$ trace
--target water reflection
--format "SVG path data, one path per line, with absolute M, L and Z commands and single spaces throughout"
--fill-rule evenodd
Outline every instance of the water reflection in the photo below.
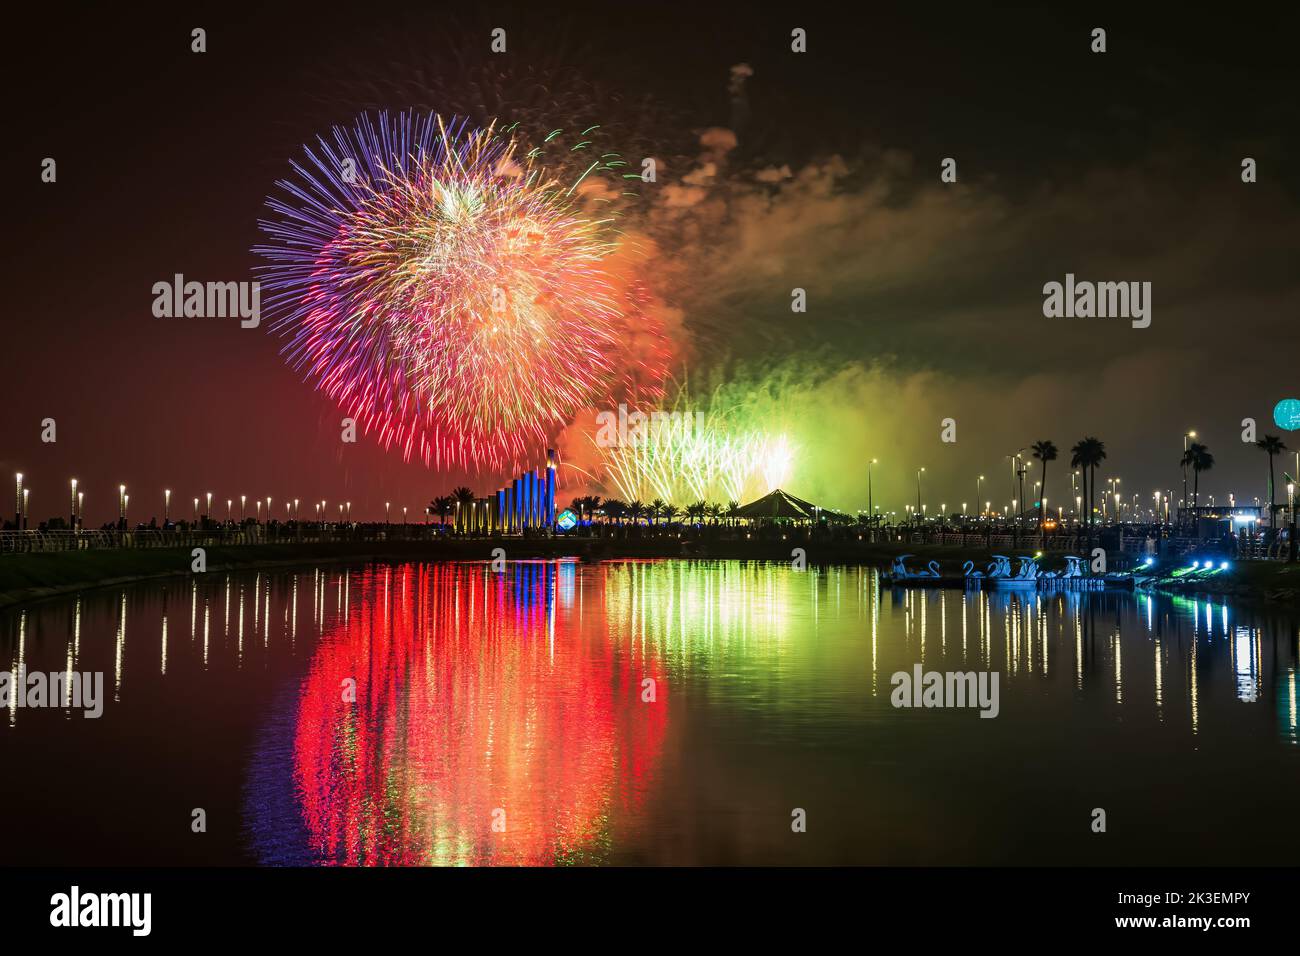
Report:
M 633 813 L 649 787 L 669 717 L 665 703 L 641 701 L 641 681 L 659 676 L 659 658 L 645 647 L 624 654 L 612 643 L 594 646 L 585 635 L 556 625 L 557 605 L 573 603 L 573 564 L 524 563 L 496 575 L 484 565 L 445 565 L 387 570 L 357 577 L 354 602 L 351 576 L 341 580 L 340 620 L 326 630 L 301 689 L 294 735 L 294 778 L 312 854 L 318 861 L 356 865 L 545 864 L 578 860 L 610 838 L 610 813 Z M 578 616 L 603 615 L 600 606 L 583 605 Z
M 196 791 L 241 825 L 207 841 L 216 862 L 373 865 L 633 863 L 1026 861 L 1068 850 L 1083 860 L 1095 849 L 1072 844 L 1052 809 L 1071 800 L 1142 798 L 1127 811 L 1160 824 L 1133 845 L 1131 862 L 1166 862 L 1219 844 L 1224 859 L 1270 860 L 1287 849 L 1258 801 L 1293 792 L 1299 777 L 1296 619 L 1194 600 L 1119 594 L 890 590 L 867 568 L 810 569 L 731 561 L 510 562 L 502 574 L 477 563 L 223 574 L 109 590 L 0 614 L 0 657 L 13 673 L 102 670 L 113 697 L 92 733 L 64 699 L 53 714 L 8 704 L 0 735 L 0 760 L 71 795 L 85 789 L 77 767 L 106 762 L 122 780 L 149 780 L 149 801 L 130 785 L 102 797 L 127 835 L 94 826 L 96 837 L 190 859 L 162 824 L 178 794 Z M 993 670 L 1002 674 L 1001 716 L 893 710 L 889 676 L 919 663 L 927 670 Z M 1246 780 L 1255 798 L 1257 838 L 1216 836 L 1180 792 L 1231 800 L 1235 780 Z M 113 862 L 121 843 L 100 860 L 77 858 L 93 826 L 72 806 L 60 818 L 73 862 Z M 806 805 L 833 822 L 792 845 L 787 838 L 789 807 Z M 20 809 L 33 835 L 55 826 L 35 796 Z

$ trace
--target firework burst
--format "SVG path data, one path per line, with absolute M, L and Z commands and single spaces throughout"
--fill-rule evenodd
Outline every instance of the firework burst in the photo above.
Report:
M 648 413 L 643 428 L 628 440 L 611 443 L 589 436 L 597 453 L 602 481 L 628 501 L 658 498 L 671 502 L 746 500 L 778 488 L 789 476 L 795 449 L 786 434 L 754 425 L 755 408 L 726 403 L 720 390 L 705 407 L 693 404 L 684 385 L 671 407 Z
M 663 337 L 646 308 L 647 294 L 625 267 L 611 209 L 623 163 L 614 154 L 594 154 L 585 139 L 570 147 L 559 168 L 578 172 L 562 182 L 543 162 L 546 148 L 561 142 L 558 132 L 529 149 L 505 132 L 431 115 L 380 115 L 335 132 L 293 167 L 297 177 L 277 184 L 288 196 L 267 200 L 278 219 L 259 223 L 270 241 L 254 250 L 271 262 L 262 269 L 273 329 L 288 337 L 287 359 L 385 445 L 439 466 L 502 469 L 532 456 L 582 408 L 619 398 L 653 399 L 663 376 Z

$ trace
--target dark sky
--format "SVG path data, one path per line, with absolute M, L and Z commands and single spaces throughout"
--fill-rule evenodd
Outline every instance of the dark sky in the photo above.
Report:
M 11 28 L 6 60 L 8 229 L 0 474 L 26 473 L 36 520 L 64 511 L 69 476 L 87 490 L 88 525 L 111 518 L 119 481 L 132 488 L 134 519 L 160 512 L 163 486 L 184 503 L 196 495 L 352 500 L 355 515 L 379 515 L 386 499 L 418 509 L 463 477 L 433 473 L 368 441 L 340 444 L 337 409 L 284 364 L 269 329 L 243 330 L 235 320 L 153 318 L 151 285 L 174 274 L 221 281 L 250 279 L 263 201 L 304 142 L 370 107 L 490 110 L 483 88 L 531 109 L 588 113 L 628 145 L 697 162 L 699 130 L 732 124 L 728 68 L 749 63 L 748 119 L 699 219 L 700 267 L 663 293 L 680 310 L 696 363 L 756 369 L 807 355 L 822 368 L 845 361 L 863 376 L 863 441 L 844 446 L 846 473 L 879 444 L 964 489 L 967 471 L 993 470 L 1003 455 L 1044 436 L 1065 447 L 1087 430 L 1109 440 L 1116 469 L 1139 489 L 1173 486 L 1182 429 L 1197 426 L 1220 454 L 1220 490 L 1257 488 L 1261 462 L 1240 448 L 1237 422 L 1252 414 L 1266 431 L 1273 401 L 1300 393 L 1296 372 L 1298 137 L 1294 27 L 1258 10 L 1218 16 L 1032 10 L 853 14 L 801 4 L 764 14 L 746 4 L 412 5 L 349 4 L 197 11 L 48 12 Z M 1152 330 L 1052 324 L 1040 314 L 1042 284 L 1067 272 L 1156 282 Z M 749 174 L 762 168 L 821 169 L 835 157 L 845 164 L 830 201 L 799 189 L 764 197 Z M 957 449 L 928 449 L 949 407 L 968 417 Z M 808 286 L 815 306 L 796 328 L 788 320 L 790 286 Z M 937 164 L 944 155 L 959 158 L 961 192 L 940 193 Z M 508 29 L 510 53 L 492 60 L 486 48 L 492 26 Z M 1242 155 L 1259 159 L 1261 183 L 1243 187 L 1237 173 Z M 1087 52 L 1091 27 L 1108 28 L 1108 54 Z M 808 29 L 809 53 L 789 54 L 790 27 Z M 207 54 L 189 52 L 192 27 L 207 29 Z M 58 160 L 58 183 L 39 181 L 44 156 Z M 857 488 L 831 482 L 811 489 L 843 499 Z M 903 466 L 876 493 L 905 493 Z M 40 442 L 40 421 L 57 419 L 57 443 Z M 495 486 L 495 475 L 471 478 L 480 494 Z

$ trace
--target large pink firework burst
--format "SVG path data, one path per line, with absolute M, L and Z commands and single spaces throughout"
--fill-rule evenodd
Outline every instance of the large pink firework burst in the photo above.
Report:
M 617 181 L 623 163 L 613 154 L 595 155 L 580 141 L 559 168 L 569 180 L 543 166 L 541 147 L 528 150 L 502 132 L 430 116 L 381 114 L 335 134 L 295 165 L 296 179 L 278 184 L 289 196 L 267 200 L 279 219 L 260 223 L 271 242 L 256 249 L 272 263 L 261 270 L 275 329 L 288 337 L 288 359 L 380 442 L 433 465 L 500 470 L 531 458 L 584 408 L 660 397 L 666 359 L 663 334 L 646 305 L 647 297 L 621 257 L 605 179 Z

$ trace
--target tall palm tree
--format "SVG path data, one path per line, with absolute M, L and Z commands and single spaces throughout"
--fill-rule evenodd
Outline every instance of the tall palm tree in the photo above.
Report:
M 615 520 L 616 524 L 621 526 L 623 518 L 627 515 L 628 511 L 627 505 L 619 499 L 606 499 L 602 506 L 607 516 Z
M 438 515 L 440 524 L 445 526 L 447 514 L 453 509 L 454 501 L 451 496 L 444 495 L 433 499 L 426 511 L 429 515 Z
M 1286 446 L 1279 437 L 1272 435 L 1265 435 L 1256 442 L 1257 447 L 1269 455 L 1269 486 L 1268 484 L 1270 507 L 1270 529 L 1274 529 L 1276 518 L 1275 489 L 1274 482 L 1274 457 L 1286 450 Z
M 666 524 L 670 524 L 681 516 L 683 511 L 670 503 L 663 506 L 662 513 Z
M 663 514 L 664 510 L 667 506 L 665 502 L 660 498 L 656 498 L 649 504 L 649 514 L 652 525 L 657 524 L 659 517 Z
M 1208 450 L 1207 446 L 1198 442 L 1193 442 L 1188 447 L 1184 454 L 1181 462 L 1184 468 L 1191 467 L 1194 473 L 1192 508 L 1191 512 L 1194 517 L 1199 503 L 1199 474 L 1212 468 L 1214 464 L 1214 457 Z
M 1032 453 L 1034 458 L 1040 460 L 1042 468 L 1040 491 L 1038 506 L 1038 514 L 1040 529 L 1040 545 L 1045 532 L 1045 524 L 1044 503 L 1046 496 L 1046 468 L 1049 461 L 1056 460 L 1058 456 L 1058 449 L 1051 440 L 1039 440 L 1032 445 Z
M 1088 547 L 1091 552 L 1092 532 L 1094 520 L 1093 497 L 1095 493 L 1095 470 L 1107 456 L 1103 442 L 1091 436 L 1086 436 L 1073 446 L 1071 466 L 1080 468 L 1083 472 L 1084 484 L 1084 496 L 1087 503 L 1087 523 Z
M 704 500 L 699 500 L 689 505 L 685 508 L 686 516 L 691 520 L 697 522 L 702 523 L 707 512 L 708 506 Z
M 628 514 L 634 524 L 638 523 L 641 518 L 646 514 L 646 505 L 638 499 L 635 499 L 627 505 Z
M 731 524 L 734 525 L 736 520 L 737 512 L 739 511 L 740 505 L 738 501 L 734 499 L 730 499 L 726 507 L 725 512 Z
M 723 505 L 715 502 L 708 505 L 707 510 L 708 515 L 714 525 L 716 526 L 724 511 Z

